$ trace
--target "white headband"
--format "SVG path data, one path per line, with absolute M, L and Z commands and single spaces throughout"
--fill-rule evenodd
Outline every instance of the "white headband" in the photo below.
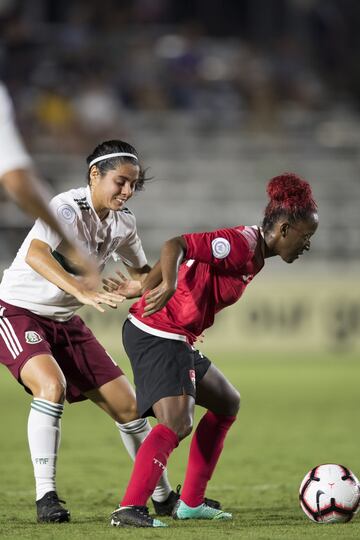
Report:
M 103 155 L 92 160 L 89 165 L 89 170 L 95 163 L 114 157 L 130 157 L 138 161 L 138 157 L 134 154 L 121 152 L 116 152 L 118 153 L 113 153 L 105 155 Z

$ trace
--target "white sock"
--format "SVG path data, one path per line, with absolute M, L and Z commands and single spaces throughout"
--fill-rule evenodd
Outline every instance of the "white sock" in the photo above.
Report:
M 137 452 L 142 443 L 151 430 L 151 427 L 147 419 L 142 418 L 123 424 L 116 422 L 118 428 L 123 442 L 131 458 L 134 460 Z M 158 502 L 162 502 L 166 500 L 172 490 L 171 486 L 168 480 L 167 470 L 165 469 L 152 495 L 153 499 Z
M 28 439 L 31 457 L 33 463 L 36 486 L 36 500 L 40 500 L 48 491 L 56 491 L 55 479 L 57 454 L 60 443 L 60 421 L 64 406 L 58 403 L 54 403 L 44 399 L 34 398 L 31 404 L 31 408 L 28 420 Z

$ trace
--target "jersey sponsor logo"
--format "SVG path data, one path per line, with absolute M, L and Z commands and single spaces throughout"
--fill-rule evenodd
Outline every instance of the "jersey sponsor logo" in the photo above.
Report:
M 57 213 L 60 219 L 68 223 L 72 223 L 75 219 L 76 215 L 75 211 L 70 205 L 64 204 L 58 208 Z
M 30 344 L 34 344 L 38 343 L 42 341 L 42 338 L 37 332 L 33 331 L 26 331 L 25 334 L 25 341 Z
M 189 376 L 192 383 L 195 389 L 196 385 L 196 375 L 195 370 L 191 369 L 189 371 Z
M 211 244 L 213 256 L 218 259 L 222 259 L 228 256 L 230 252 L 231 248 L 229 241 L 227 239 L 219 237 L 214 239 Z

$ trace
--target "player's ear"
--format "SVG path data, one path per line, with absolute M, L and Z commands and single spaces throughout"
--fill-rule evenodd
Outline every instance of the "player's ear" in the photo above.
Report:
M 90 168 L 89 181 L 90 187 L 95 187 L 97 184 L 100 178 L 100 174 L 98 169 L 95 164 Z
M 290 226 L 291 225 L 287 222 L 282 222 L 279 228 L 281 236 L 285 238 L 288 234 Z

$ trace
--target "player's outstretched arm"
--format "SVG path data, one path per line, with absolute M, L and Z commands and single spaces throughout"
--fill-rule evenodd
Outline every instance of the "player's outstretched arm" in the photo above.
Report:
M 41 240 L 35 239 L 30 244 L 26 258 L 26 263 L 34 270 L 43 277 L 61 289 L 75 297 L 80 302 L 86 305 L 90 305 L 99 311 L 104 313 L 104 309 L 99 304 L 104 304 L 116 309 L 118 303 L 123 301 L 124 297 L 107 292 L 99 293 L 86 282 L 86 278 L 76 278 L 62 267 L 52 255 L 50 246 Z
M 17 128 L 11 99 L 5 87 L 0 80 L 0 181 L 9 197 L 25 212 L 35 218 L 40 218 L 52 228 L 63 240 L 63 247 L 66 251 L 66 256 L 76 261 L 78 267 L 82 269 L 82 274 L 87 275 L 92 282 L 99 281 L 99 276 L 95 263 L 82 253 L 75 245 L 72 237 L 67 235 L 61 226 L 54 217 L 49 208 L 49 195 L 46 183 L 40 180 L 33 167 L 32 160 L 25 148 L 20 134 Z
M 49 198 L 46 185 L 40 182 L 31 168 L 11 170 L 2 175 L 1 181 L 9 197 L 25 212 L 35 218 L 39 217 L 52 228 L 51 229 L 63 238 L 63 248 L 68 258 L 74 261 L 81 274 L 88 277 L 89 282 L 96 284 L 99 280 L 99 275 L 95 264 L 76 247 L 66 234 L 49 209 Z
M 61 236 L 64 236 L 64 232 L 61 228 L 49 209 L 49 198 L 46 186 L 39 181 L 34 172 L 30 169 L 19 169 L 11 170 L 2 175 L 1 181 L 9 197 L 26 213 L 35 218 L 40 218 L 44 221 L 56 232 Z
M 146 295 L 145 299 L 146 305 L 144 309 L 143 317 L 149 316 L 163 308 L 176 291 L 177 285 L 178 271 L 181 263 L 185 257 L 187 248 L 186 243 L 183 237 L 175 237 L 164 243 L 161 251 L 160 264 L 155 266 L 147 278 L 144 283 L 144 290 L 148 290 L 153 283 L 159 280 L 160 272 L 163 280 L 156 286 L 151 289 Z

